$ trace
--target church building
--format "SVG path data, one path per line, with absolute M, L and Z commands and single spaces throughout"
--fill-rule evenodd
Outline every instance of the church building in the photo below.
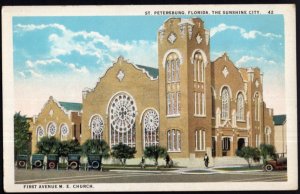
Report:
M 158 30 L 157 38 L 158 44 L 158 54 L 157 69 L 127 62 L 122 56 L 114 63 L 99 80 L 94 88 L 85 88 L 82 92 L 82 103 L 59 102 L 51 96 L 37 117 L 34 117 L 31 124 L 32 136 L 32 153 L 36 152 L 36 143 L 43 136 L 54 136 L 61 140 L 76 139 L 82 144 L 89 139 L 104 139 L 112 147 L 121 142 L 137 149 L 136 158 L 141 159 L 144 148 L 150 145 L 159 145 L 166 148 L 171 158 L 179 164 L 185 164 L 188 160 L 203 157 L 206 153 L 212 157 L 235 156 L 235 151 L 245 146 L 258 147 L 262 143 L 274 144 L 274 137 L 273 110 L 266 107 L 263 97 L 263 75 L 259 68 L 237 68 L 226 53 L 221 56 L 214 61 L 210 61 L 210 32 L 204 28 L 204 22 L 198 18 L 187 19 L 175 18 L 168 18 Z

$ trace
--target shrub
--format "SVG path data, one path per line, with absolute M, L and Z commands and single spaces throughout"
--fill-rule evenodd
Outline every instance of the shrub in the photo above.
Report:
M 51 154 L 59 154 L 60 148 L 60 141 L 58 140 L 54 137 L 49 137 L 45 136 L 47 137 L 42 137 L 38 143 L 37 142 L 37 146 L 38 150 L 37 153 L 46 155 Z
M 158 167 L 158 158 L 161 157 L 165 157 L 167 153 L 166 149 L 162 147 L 158 146 L 148 146 L 150 147 L 146 147 L 144 151 L 144 155 L 147 159 L 148 158 L 154 159 L 156 167 L 157 165 Z
M 118 145 L 113 146 L 111 155 L 115 158 L 119 160 L 125 168 L 126 162 L 126 160 L 129 159 L 134 158 L 134 155 L 136 152 L 135 148 L 131 148 L 131 147 L 125 144 L 121 143 L 117 144 Z
M 105 158 L 108 158 L 109 156 L 109 147 L 107 143 L 103 140 L 95 139 L 89 139 L 85 141 L 85 142 L 82 146 L 82 153 L 86 155 L 93 154 L 98 154 Z
M 236 155 L 243 158 L 247 161 L 249 169 L 251 166 L 251 160 L 257 161 L 258 159 L 259 161 L 260 152 L 257 148 L 253 148 L 248 146 L 247 147 L 243 147 L 241 150 L 237 150 L 236 153 Z
M 263 159 L 264 166 L 266 164 L 266 160 L 269 158 L 275 159 L 277 158 L 276 153 L 275 147 L 273 145 L 269 144 L 261 144 L 260 147 L 260 152 Z

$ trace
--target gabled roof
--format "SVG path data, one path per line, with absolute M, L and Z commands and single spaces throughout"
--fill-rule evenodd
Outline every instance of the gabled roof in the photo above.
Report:
M 157 78 L 159 74 L 159 72 L 157 68 L 150 67 L 141 65 L 137 65 L 138 67 L 143 69 L 147 71 L 149 75 L 153 77 L 153 78 Z
M 283 125 L 286 121 L 286 115 L 274 115 L 273 118 L 274 124 L 277 125 Z
M 59 102 L 59 103 L 62 107 L 68 111 L 81 111 L 82 109 L 82 105 L 81 103 L 65 102 Z

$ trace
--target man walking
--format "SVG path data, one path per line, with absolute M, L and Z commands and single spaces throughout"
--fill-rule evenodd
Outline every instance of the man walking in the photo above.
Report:
M 206 168 L 208 168 L 209 158 L 207 155 L 207 152 L 204 157 L 204 160 Z

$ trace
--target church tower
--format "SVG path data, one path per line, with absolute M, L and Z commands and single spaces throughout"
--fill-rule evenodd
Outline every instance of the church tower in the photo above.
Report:
M 209 31 L 204 29 L 204 22 L 198 18 L 188 19 L 174 18 L 170 18 L 161 26 L 158 32 L 158 55 L 159 77 L 160 121 L 160 133 L 161 145 L 166 147 L 171 157 L 178 158 L 192 158 L 205 156 L 206 151 L 210 156 L 211 152 L 211 131 L 212 115 L 211 108 L 212 104 L 211 91 L 211 74 L 209 38 Z

